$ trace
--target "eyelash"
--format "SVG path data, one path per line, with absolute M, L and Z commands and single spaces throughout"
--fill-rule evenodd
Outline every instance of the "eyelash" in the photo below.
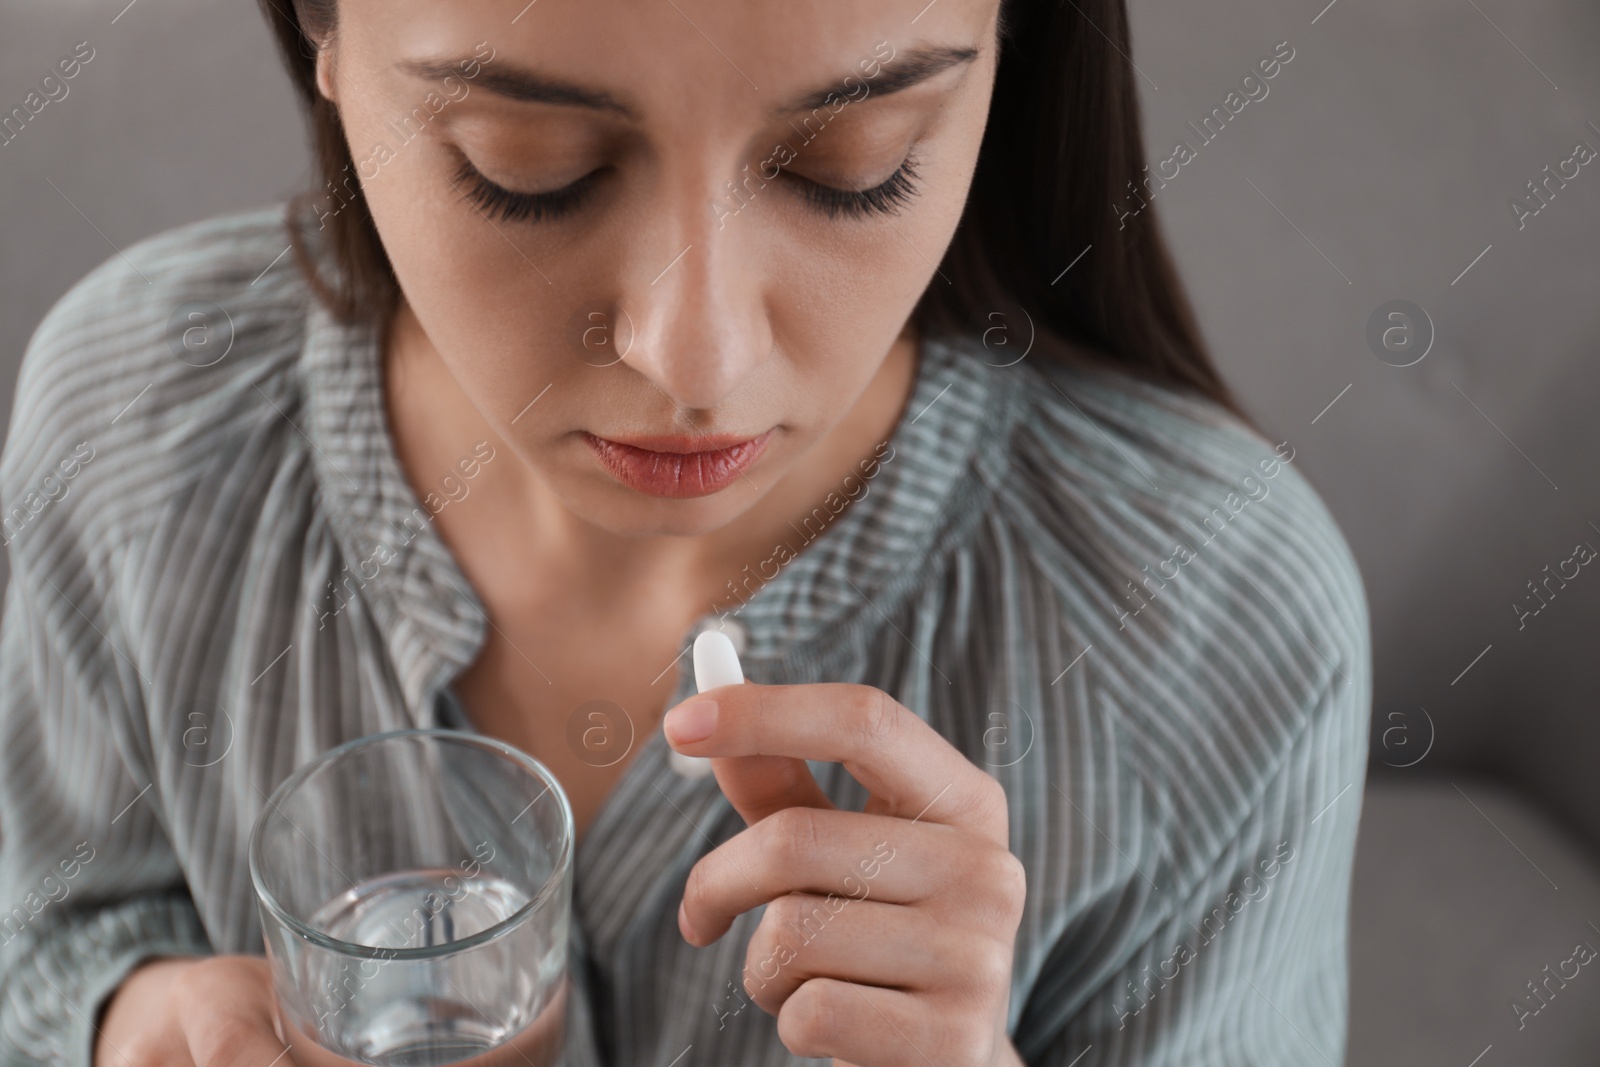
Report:
M 567 214 L 579 206 L 606 168 L 597 169 L 558 190 L 536 194 L 513 192 L 488 179 L 467 158 L 463 157 L 451 184 L 490 218 L 509 222 L 554 220 Z M 830 219 L 842 216 L 861 217 L 872 214 L 893 215 L 919 193 L 917 160 L 909 154 L 890 177 L 877 185 L 864 189 L 843 190 L 792 175 L 791 179 L 800 183 L 802 197 Z
M 919 193 L 917 160 L 910 154 L 889 178 L 875 186 L 864 189 L 842 190 L 805 179 L 796 179 L 802 182 L 802 196 L 831 219 L 845 214 L 858 217 L 870 214 L 896 215 L 900 207 L 911 201 Z
M 452 179 L 452 184 L 491 219 L 513 222 L 528 220 L 539 222 L 559 218 L 577 207 L 603 172 L 604 168 L 593 171 L 560 189 L 544 193 L 531 194 L 511 191 L 489 180 L 465 156 Z

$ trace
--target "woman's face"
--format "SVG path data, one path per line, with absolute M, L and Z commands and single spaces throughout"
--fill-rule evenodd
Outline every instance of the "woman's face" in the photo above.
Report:
M 994 73 L 996 0 L 612 0 L 339 0 L 339 26 L 318 65 L 321 90 L 337 103 L 363 190 L 412 314 L 456 382 L 497 433 L 573 513 L 614 533 L 686 533 L 713 530 L 749 508 L 833 429 L 869 387 L 930 279 L 958 223 L 982 138 Z

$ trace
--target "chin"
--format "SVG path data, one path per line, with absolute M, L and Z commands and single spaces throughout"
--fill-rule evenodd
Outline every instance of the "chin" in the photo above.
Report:
M 687 537 L 708 534 L 733 521 L 750 509 L 760 499 L 761 493 L 747 483 L 735 485 L 714 493 L 694 498 L 669 498 L 655 497 L 613 482 L 600 486 L 589 485 L 570 493 L 558 491 L 558 496 L 569 511 L 583 521 L 615 536 L 633 538 L 664 537 Z

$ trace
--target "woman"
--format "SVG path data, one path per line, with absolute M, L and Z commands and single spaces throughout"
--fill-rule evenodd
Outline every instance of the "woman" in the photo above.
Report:
M 310 113 L 322 175 L 296 207 L 235 215 L 160 236 L 106 262 L 53 309 L 28 350 L 0 476 L 14 570 L 4 613 L 1 901 L 26 901 L 4 922 L 7 1060 L 266 1067 L 287 1052 L 276 1034 L 244 846 L 268 794 L 293 768 L 345 739 L 403 726 L 452 725 L 508 740 L 551 766 L 572 798 L 580 839 L 567 1063 L 1111 1064 L 1339 1062 L 1346 1009 L 1345 931 L 1370 694 L 1368 618 L 1358 575 L 1340 532 L 1281 444 L 1250 429 L 1206 355 L 1150 214 L 1118 212 L 1143 167 L 1122 0 L 640 4 L 410 0 L 269 0 L 263 6 Z M 706 626 L 732 635 L 752 683 L 693 700 L 682 653 Z M 713 778 L 676 772 L 672 753 L 715 758 Z

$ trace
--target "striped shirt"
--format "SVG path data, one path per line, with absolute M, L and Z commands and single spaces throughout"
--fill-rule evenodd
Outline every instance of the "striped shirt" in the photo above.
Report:
M 925 340 L 907 410 L 855 501 L 752 595 L 700 622 L 735 632 L 748 678 L 767 684 L 855 681 L 885 689 L 1004 785 L 1028 894 L 1015 949 L 1007 1031 L 1028 1063 L 1042 1065 L 1338 1064 L 1345 1045 L 1349 889 L 1368 739 L 1371 636 L 1362 582 L 1344 539 L 1285 442 L 1274 446 L 1210 403 L 1108 371 L 1024 361 L 1000 366 L 976 339 Z M 248 831 L 272 789 L 298 766 L 345 740 L 388 729 L 467 723 L 450 685 L 485 643 L 486 612 L 403 474 L 385 423 L 379 345 L 372 330 L 335 324 L 288 257 L 281 207 L 191 225 L 128 248 L 83 280 L 48 313 L 25 354 L 0 470 L 0 498 L 12 568 L 0 636 L 0 1043 L 6 1063 L 89 1063 L 94 1010 L 135 963 L 157 953 L 262 953 L 247 856 Z M 576 852 L 568 1065 L 794 1064 L 770 1018 L 742 990 L 746 947 L 764 909 L 745 913 L 715 945 L 693 949 L 679 935 L 675 913 L 691 865 L 744 827 L 712 779 L 675 774 L 659 729 L 644 737 Z M 825 791 L 840 808 L 859 808 L 866 796 L 838 764 L 812 764 Z M 395 556 L 371 578 L 358 565 L 383 546 Z M 671 701 L 691 692 L 686 670 Z

